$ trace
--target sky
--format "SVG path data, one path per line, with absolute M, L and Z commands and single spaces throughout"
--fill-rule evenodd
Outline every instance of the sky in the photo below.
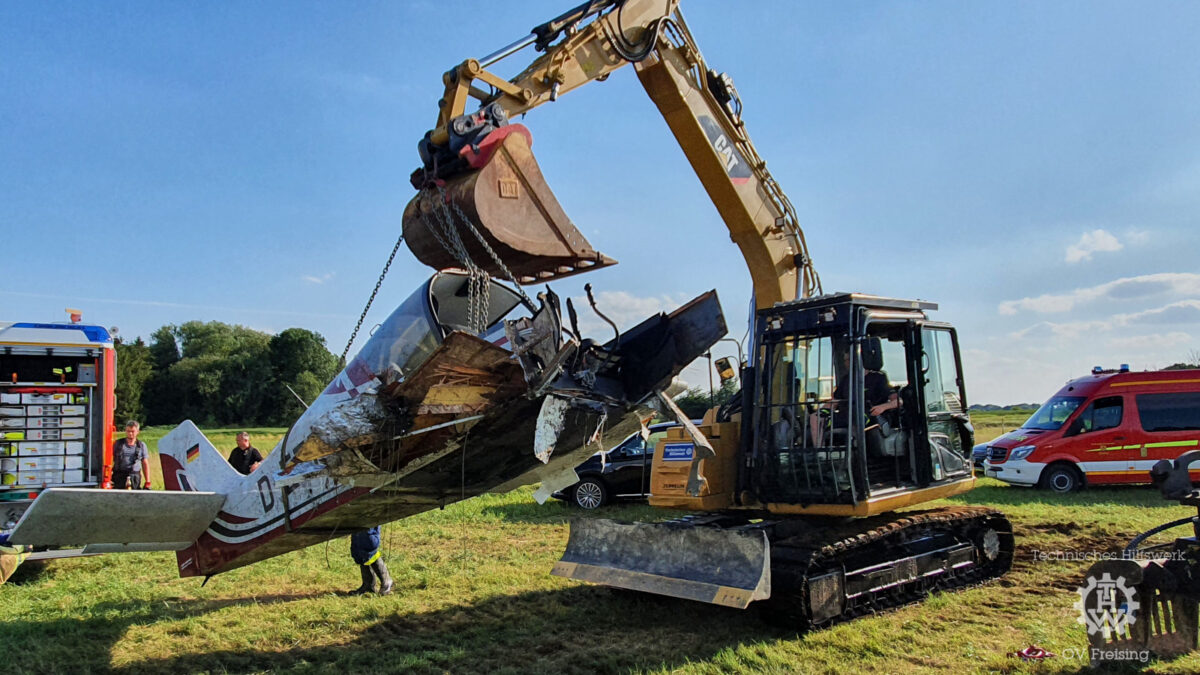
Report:
M 688 2 L 682 8 L 709 66 L 730 73 L 740 90 L 748 132 L 796 208 L 825 291 L 857 291 L 939 302 L 935 317 L 958 327 L 970 403 L 1039 402 L 1094 366 L 1158 369 L 1200 352 L 1200 4 L 1187 2 Z M 420 137 L 435 124 L 443 70 L 512 42 L 577 2 L 531 0 L 503 8 L 484 2 L 117 2 L 0 3 L 0 227 L 5 272 L 0 278 L 0 321 L 60 321 L 70 306 L 129 340 L 171 323 L 218 320 L 274 333 L 294 325 L 317 331 L 340 353 L 398 235 Z M 560 295 L 579 297 L 590 281 L 602 309 L 625 327 L 716 288 L 734 339 L 744 335 L 750 295 L 749 275 L 721 220 L 659 115 L 629 67 L 527 114 L 538 162 L 566 211 L 592 244 L 621 264 L 551 284 Z M 355 346 L 432 272 L 402 247 Z M 527 50 L 495 67 L 509 77 L 535 56 Z M 687 383 L 707 386 L 706 365 L 686 370 Z M 733 355 L 737 347 L 721 342 L 714 356 Z M 584 327 L 607 335 L 590 317 Z

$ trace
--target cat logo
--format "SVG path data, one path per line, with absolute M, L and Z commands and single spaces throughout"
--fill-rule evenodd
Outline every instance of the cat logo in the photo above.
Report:
M 749 165 L 733 143 L 718 123 L 708 116 L 700 115 L 699 119 L 709 141 L 720 160 L 725 171 L 733 183 L 742 184 L 748 181 L 752 174 Z
M 739 159 L 735 152 L 726 135 L 722 133 L 717 138 L 713 145 L 718 154 L 722 157 L 725 169 L 727 173 L 732 173 L 733 169 L 738 165 Z

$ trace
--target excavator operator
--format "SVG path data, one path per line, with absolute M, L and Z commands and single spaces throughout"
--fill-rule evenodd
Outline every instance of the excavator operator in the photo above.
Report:
M 900 408 L 900 397 L 891 387 L 887 374 L 882 370 L 883 358 L 880 338 L 874 337 L 863 342 L 861 348 L 864 373 L 864 401 L 868 416 L 876 420 L 881 420 L 894 427 L 896 423 L 896 414 L 890 412 Z M 847 406 L 850 387 L 850 351 L 844 346 L 839 350 L 841 367 L 837 383 L 830 401 L 822 404 L 810 416 L 810 427 L 814 446 L 822 447 L 826 429 L 847 429 L 849 417 Z M 827 423 L 822 423 L 822 417 L 827 418 Z

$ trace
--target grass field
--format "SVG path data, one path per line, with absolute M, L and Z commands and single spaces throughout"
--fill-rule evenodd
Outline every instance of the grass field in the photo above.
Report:
M 1072 605 L 1087 562 L 1035 561 L 1034 552 L 1116 551 L 1135 533 L 1189 513 L 1147 488 L 1103 489 L 1060 497 L 984 479 L 977 490 L 947 503 L 993 505 L 1007 512 L 1017 528 L 1019 553 L 1013 572 L 997 582 L 802 636 L 761 623 L 755 613 L 610 590 L 549 576 L 548 571 L 566 543 L 568 519 L 583 514 L 560 503 L 535 504 L 528 488 L 504 495 L 487 495 L 384 527 L 385 550 L 397 585 L 393 597 L 344 597 L 358 582 L 345 538 L 220 575 L 202 587 L 197 579 L 177 579 L 173 554 L 115 555 L 23 566 L 14 580 L 0 589 L 4 610 L 0 625 L 0 658 L 6 673 L 114 671 L 121 672 L 628 672 L 908 673 L 930 671 L 1063 673 L 1086 669 L 1087 660 L 1069 655 L 1087 644 Z M 636 521 L 662 518 L 662 514 L 642 505 L 605 508 L 598 516 Z M 1004 654 L 1036 643 L 1060 655 L 1042 664 L 1023 663 Z M 1200 673 L 1200 654 L 1150 665 L 1155 673 Z M 1016 425 L 975 416 L 981 440 Z M 258 448 L 271 448 L 282 430 L 251 430 Z M 232 448 L 234 430 L 211 433 L 218 449 Z M 145 436 L 152 446 L 163 430 L 149 429 Z

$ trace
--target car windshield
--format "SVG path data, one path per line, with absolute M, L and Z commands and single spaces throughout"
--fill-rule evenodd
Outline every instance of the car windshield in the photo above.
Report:
M 1021 427 L 1027 429 L 1058 430 L 1085 399 L 1085 397 L 1073 396 L 1056 396 L 1046 401 Z

